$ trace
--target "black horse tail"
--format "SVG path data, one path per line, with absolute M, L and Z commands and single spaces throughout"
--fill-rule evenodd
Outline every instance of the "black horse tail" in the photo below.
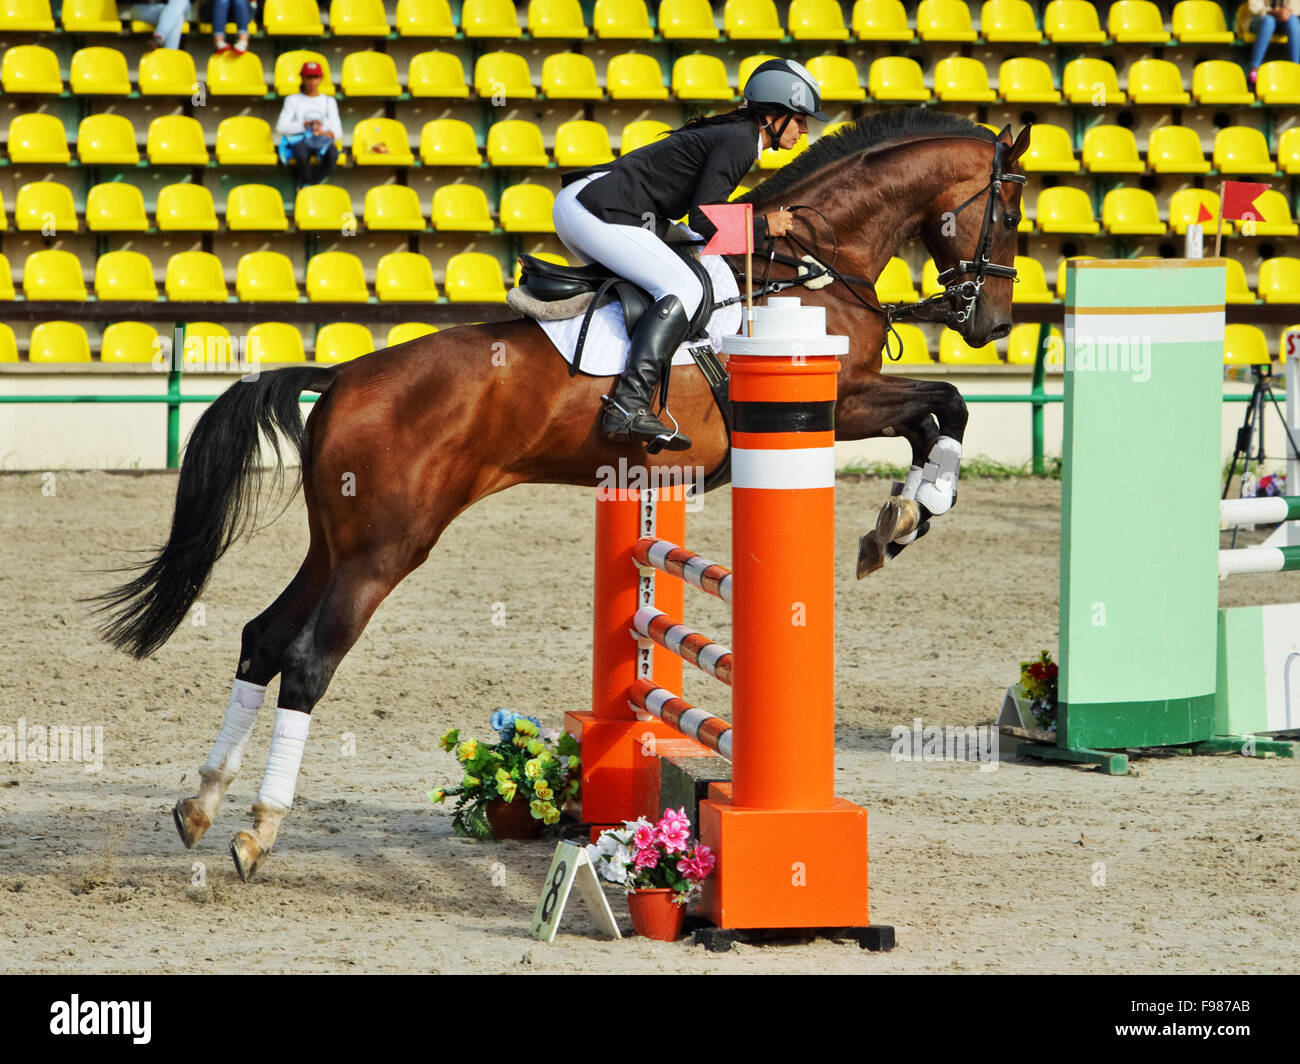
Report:
M 171 530 L 167 541 L 151 559 L 123 567 L 118 572 L 141 570 L 132 580 L 90 600 L 102 604 L 94 611 L 111 615 L 100 631 L 105 641 L 142 659 L 162 646 L 175 631 L 205 587 L 215 563 L 231 545 L 256 526 L 262 483 L 260 436 L 266 435 L 275 453 L 274 487 L 283 483 L 284 464 L 279 434 L 286 436 L 301 460 L 307 438 L 298 403 L 303 391 L 327 392 L 334 379 L 333 368 L 304 365 L 267 372 L 232 385 L 201 415 L 189 437 L 179 475 Z M 296 481 L 288 498 L 295 494 L 301 481 Z

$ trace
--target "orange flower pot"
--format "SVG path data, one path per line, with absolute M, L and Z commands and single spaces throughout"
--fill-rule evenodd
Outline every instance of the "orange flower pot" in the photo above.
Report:
M 496 839 L 513 839 L 522 840 L 535 839 L 541 836 L 544 826 L 543 821 L 532 817 L 529 803 L 517 797 L 512 803 L 497 799 L 485 805 L 485 813 Z
M 663 941 L 674 941 L 680 938 L 686 907 L 675 902 L 677 892 L 669 888 L 645 888 L 630 892 L 627 897 L 629 910 L 635 932 L 645 938 Z

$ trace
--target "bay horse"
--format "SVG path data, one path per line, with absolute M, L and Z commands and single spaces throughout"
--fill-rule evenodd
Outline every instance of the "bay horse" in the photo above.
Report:
M 201 775 L 199 795 L 179 801 L 173 815 L 184 845 L 191 848 L 206 832 L 236 771 L 265 687 L 279 673 L 278 710 L 296 710 L 305 744 L 307 718 L 375 610 L 400 581 L 424 562 L 447 525 L 474 502 L 522 482 L 596 486 L 601 468 L 673 466 L 716 470 L 728 455 L 726 428 L 702 373 L 679 367 L 674 384 L 673 414 L 695 442 L 691 450 L 651 458 L 636 444 L 611 444 L 596 431 L 610 379 L 573 375 L 534 321 L 522 319 L 448 329 L 335 366 L 311 365 L 273 370 L 234 384 L 203 413 L 187 441 L 169 538 L 133 579 L 99 597 L 104 639 L 142 659 L 166 642 L 202 591 L 218 558 L 255 523 L 261 487 L 260 436 L 266 434 L 275 448 L 275 478 L 284 472 L 279 432 L 299 455 L 311 543 L 297 573 L 271 605 L 245 625 L 227 719 Z M 881 374 L 886 321 L 870 285 L 903 242 L 919 236 L 941 271 L 944 294 L 926 305 L 977 347 L 1010 332 L 1014 258 L 1023 177 L 1015 167 L 1028 142 L 1028 127 L 1016 139 L 943 112 L 911 108 L 872 116 L 821 139 L 746 196 L 758 213 L 792 203 L 814 206 L 826 222 L 820 230 L 810 212 L 798 212 L 794 235 L 829 265 L 825 229 L 836 235 L 835 282 L 801 295 L 827 309 L 827 331 L 852 338 L 838 378 L 836 439 L 902 436 L 911 444 L 915 474 L 941 438 L 960 442 L 968 415 L 958 389 L 947 382 Z M 241 878 L 248 880 L 270 850 L 292 795 L 295 759 L 286 801 L 254 804 L 252 830 L 236 833 L 230 848 Z M 305 390 L 321 394 L 304 426 L 298 405 Z M 794 278 L 796 254 L 775 263 L 774 278 Z M 265 779 L 271 776 L 281 729 L 277 728 Z

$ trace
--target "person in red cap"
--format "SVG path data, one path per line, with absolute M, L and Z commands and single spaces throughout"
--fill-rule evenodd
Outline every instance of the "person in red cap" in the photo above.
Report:
M 300 72 L 300 91 L 285 98 L 276 129 L 281 138 L 278 147 L 281 162 L 295 167 L 296 188 L 322 182 L 337 161 L 342 134 L 342 128 L 336 101 L 333 96 L 320 92 L 324 72 L 318 62 L 304 62 Z

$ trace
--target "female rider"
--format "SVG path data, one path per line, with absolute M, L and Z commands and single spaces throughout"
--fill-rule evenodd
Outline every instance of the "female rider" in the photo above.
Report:
M 628 365 L 606 404 L 600 430 L 607 440 L 661 441 L 669 450 L 688 450 L 692 441 L 679 431 L 672 433 L 650 410 L 653 392 L 675 350 L 683 341 L 703 298 L 703 288 L 688 266 L 662 240 L 672 220 L 687 215 L 691 228 L 707 240 L 717 229 L 699 209 L 701 204 L 725 203 L 764 148 L 792 148 L 807 130 L 807 116 L 824 121 L 817 82 L 803 66 L 790 60 L 770 60 L 757 67 L 745 85 L 743 103 L 733 112 L 693 119 L 660 140 L 608 163 L 566 174 L 553 211 L 556 233 L 571 252 L 589 262 L 596 262 L 645 289 L 656 302 L 641 316 L 632 335 Z M 755 242 L 789 233 L 793 218 L 782 209 L 754 220 Z

